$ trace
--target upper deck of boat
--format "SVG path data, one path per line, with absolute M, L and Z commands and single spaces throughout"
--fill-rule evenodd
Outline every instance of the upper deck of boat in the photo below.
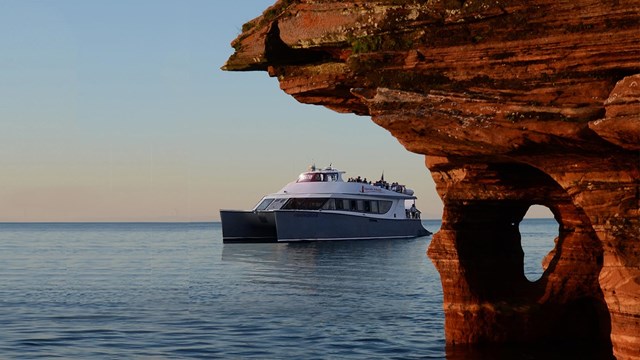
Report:
M 368 181 L 359 176 L 355 178 L 350 178 L 345 182 L 341 176 L 346 172 L 330 167 L 319 169 L 312 166 L 309 170 L 300 174 L 297 180 L 288 184 L 276 194 L 279 195 L 305 194 L 309 195 L 316 194 L 320 195 L 335 194 L 371 195 L 385 197 L 412 199 L 416 199 L 413 195 L 413 191 L 405 186 L 395 182 L 389 183 L 384 180 L 384 176 L 379 180 L 374 182 Z

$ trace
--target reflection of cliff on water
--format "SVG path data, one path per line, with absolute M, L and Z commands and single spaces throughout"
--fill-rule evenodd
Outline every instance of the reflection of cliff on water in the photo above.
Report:
M 446 360 L 512 360 L 516 359 L 539 360 L 561 360 L 570 359 L 593 360 L 608 360 L 615 359 L 611 354 L 611 347 L 591 342 L 590 343 L 572 344 L 557 342 L 558 343 L 524 345 L 508 344 L 488 344 L 477 346 L 446 346 Z

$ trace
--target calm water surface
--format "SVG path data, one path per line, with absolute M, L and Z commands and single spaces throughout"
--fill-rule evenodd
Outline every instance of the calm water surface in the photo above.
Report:
M 220 224 L 173 224 L 0 224 L 0 357 L 11 359 L 57 358 L 74 359 L 99 358 L 230 358 L 234 359 L 315 358 L 378 358 L 382 359 L 445 358 L 444 325 L 439 275 L 425 254 L 431 237 L 403 240 L 324 242 L 293 244 L 222 244 Z M 555 220 L 525 220 L 521 226 L 527 259 L 525 270 L 531 279 L 540 277 L 540 259 L 550 250 L 557 232 Z M 425 227 L 435 232 L 440 227 L 440 221 L 425 221 Z M 449 358 L 458 358 L 451 351 Z

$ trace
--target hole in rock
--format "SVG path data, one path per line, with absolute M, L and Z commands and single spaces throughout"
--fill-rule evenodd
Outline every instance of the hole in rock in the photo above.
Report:
M 524 274 L 529 281 L 535 281 L 541 278 L 544 271 L 543 262 L 544 258 L 555 248 L 555 240 L 559 235 L 559 225 L 549 208 L 539 205 L 533 205 L 528 210 L 524 218 L 519 225 L 519 229 L 521 236 L 521 244 L 524 255 Z

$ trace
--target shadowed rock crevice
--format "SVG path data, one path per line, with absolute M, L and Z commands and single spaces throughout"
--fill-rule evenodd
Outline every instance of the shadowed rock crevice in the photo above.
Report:
M 640 131 L 640 4 L 637 0 L 427 1 L 406 0 L 342 1 L 282 0 L 243 28 L 244 32 L 232 43 L 236 51 L 224 66 L 227 71 L 265 70 L 278 79 L 281 89 L 303 103 L 323 105 L 336 111 L 370 116 L 410 151 L 424 155 L 444 205 L 442 230 L 433 237 L 428 253 L 440 273 L 443 287 L 447 344 L 474 344 L 498 342 L 538 343 L 564 339 L 598 343 L 619 359 L 640 359 Z M 549 207 L 560 225 L 556 246 L 545 259 L 546 269 L 539 281 L 529 282 L 523 274 L 523 254 L 518 225 L 528 208 L 535 203 Z
M 271 24 L 271 27 L 267 34 L 265 44 L 265 56 L 267 61 L 270 66 L 278 66 L 302 64 L 306 64 L 308 65 L 325 61 L 331 58 L 331 55 L 320 50 L 294 49 L 285 44 L 280 37 L 280 31 L 277 20 Z

